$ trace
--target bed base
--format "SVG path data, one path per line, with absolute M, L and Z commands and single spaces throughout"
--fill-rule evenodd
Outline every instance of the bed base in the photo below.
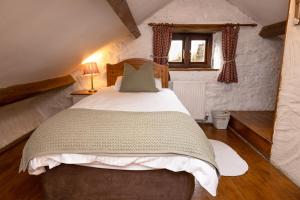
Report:
M 42 180 L 44 191 L 44 196 L 46 200 L 119 200 L 190 200 L 193 194 L 195 185 L 194 178 L 191 174 L 184 172 L 173 172 L 166 170 L 156 170 L 134 171 L 121 170 L 103 169 L 63 164 L 48 171 L 42 175 Z

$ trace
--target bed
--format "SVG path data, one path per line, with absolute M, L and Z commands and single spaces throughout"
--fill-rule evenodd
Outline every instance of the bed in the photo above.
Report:
M 97 151 L 84 151 L 84 146 L 80 152 L 72 151 L 68 145 L 61 142 L 59 146 L 67 146 L 68 150 L 62 151 L 49 151 L 49 144 L 59 143 L 69 129 L 67 128 L 60 132 L 56 126 L 53 119 L 49 119 L 47 123 L 52 127 L 51 131 L 57 130 L 60 134 L 46 144 L 47 148 L 33 141 L 38 137 L 39 133 L 33 134 L 24 149 L 20 170 L 28 170 L 30 174 L 37 175 L 41 174 L 45 193 L 45 199 L 98 199 L 111 200 L 115 199 L 124 200 L 144 199 L 169 200 L 190 200 L 194 191 L 195 179 L 207 190 L 215 196 L 218 182 L 218 173 L 213 161 L 206 161 L 205 156 L 197 159 L 197 154 L 186 155 L 179 150 L 172 152 L 168 149 L 163 148 L 158 152 L 152 148 L 152 143 L 157 141 L 149 136 L 151 143 L 145 142 L 146 149 L 140 144 L 133 145 L 134 141 L 141 142 L 145 136 L 141 136 L 141 140 L 136 139 L 140 136 L 135 134 L 133 139 L 128 140 L 121 137 L 117 153 L 106 152 L 106 148 L 99 148 L 100 144 L 110 148 L 114 145 L 110 140 L 117 140 L 118 134 L 109 139 L 108 144 L 100 143 L 106 138 L 105 133 L 98 140 L 93 136 L 91 144 L 96 146 Z M 113 65 L 107 64 L 107 88 L 80 101 L 69 109 L 68 121 L 72 118 L 72 127 L 75 119 L 80 118 L 80 122 L 89 124 L 79 133 L 96 130 L 99 121 L 104 121 L 110 117 L 104 124 L 98 125 L 102 129 L 107 128 L 106 132 L 115 129 L 123 134 L 132 134 L 140 131 L 139 126 L 153 124 L 145 129 L 147 133 L 153 126 L 155 131 L 159 131 L 158 122 L 161 122 L 166 135 L 171 132 L 176 132 L 168 118 L 172 112 L 177 120 L 178 116 L 187 118 L 187 122 L 195 126 L 191 120 L 188 112 L 172 91 L 168 89 L 168 67 L 153 63 L 153 70 L 156 78 L 160 78 L 162 87 L 158 93 L 122 93 L 115 90 L 114 85 L 118 77 L 123 75 L 124 62 L 137 68 L 149 60 L 142 59 L 129 59 Z M 48 149 L 47 153 L 34 154 L 26 159 L 26 153 L 30 154 L 34 146 L 39 149 Z M 127 149 L 135 145 L 138 150 L 129 152 L 122 150 L 123 142 Z M 133 116 L 137 115 L 136 123 L 126 120 L 128 114 Z M 198 126 L 196 131 L 202 134 L 202 140 L 206 140 L 202 130 Z M 163 144 L 167 146 L 174 144 L 169 144 L 170 136 Z M 86 136 L 76 145 L 83 146 L 80 142 L 91 136 Z M 184 135 L 176 142 L 184 142 Z M 162 134 L 158 134 L 154 137 L 166 137 Z M 184 149 L 188 147 L 184 145 L 176 143 Z M 80 127 L 73 130 L 70 134 L 74 134 Z M 100 111 L 102 118 L 96 119 Z M 149 123 L 144 122 L 153 115 Z M 72 137 L 71 142 L 77 139 Z M 43 129 L 46 125 L 38 129 Z M 177 136 L 174 134 L 175 140 Z M 126 147 L 125 143 L 129 143 Z

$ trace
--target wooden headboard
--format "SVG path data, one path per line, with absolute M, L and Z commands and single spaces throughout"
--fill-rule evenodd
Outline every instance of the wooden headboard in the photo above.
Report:
M 154 68 L 153 66 L 154 73 L 156 78 L 161 78 L 163 88 L 168 88 L 168 77 L 169 75 L 168 66 L 166 66 L 155 63 L 152 61 L 146 59 L 136 58 L 131 58 L 133 59 L 128 59 L 123 61 L 116 64 L 107 64 L 106 68 L 107 70 L 107 86 L 111 86 L 114 85 L 118 76 L 123 76 L 124 64 L 125 63 L 129 64 L 136 68 L 147 62 L 149 62 L 153 63 Z

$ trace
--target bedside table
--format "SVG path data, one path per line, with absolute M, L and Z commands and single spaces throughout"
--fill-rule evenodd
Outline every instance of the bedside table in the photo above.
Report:
M 87 90 L 77 90 L 79 91 L 75 91 L 71 93 L 73 100 L 73 104 L 77 103 L 78 102 L 84 98 L 88 96 L 97 93 L 95 92 L 90 92 Z

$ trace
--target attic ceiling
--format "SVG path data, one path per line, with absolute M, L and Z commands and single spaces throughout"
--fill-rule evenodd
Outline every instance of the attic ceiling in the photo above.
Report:
M 37 81 L 52 78 L 70 73 L 71 69 L 81 63 L 83 59 L 97 49 L 102 45 L 121 34 L 128 32 L 126 28 L 108 4 L 106 0 L 50 0 L 0 0 L 0 31 L 1 35 L 0 40 L 0 88 L 18 84 Z M 171 0 L 152 0 L 150 4 L 148 0 L 129 0 L 128 2 L 138 22 L 141 22 L 158 9 Z
M 131 10 L 137 24 L 141 24 L 142 22 L 153 14 L 158 10 L 163 7 L 167 4 L 173 0 L 127 0 L 129 6 Z
M 64 75 L 70 67 L 79 64 L 83 56 L 89 53 L 103 43 L 120 32 L 126 31 L 124 26 L 113 12 L 106 1 L 98 0 L 30 0 L 0 0 L 0 28 L 1 34 L 0 41 L 1 45 L 0 50 L 0 66 L 1 70 L 0 77 L 0 87 L 46 79 Z
M 0 40 L 0 88 L 18 84 L 32 82 L 56 77 L 65 75 L 69 73 L 85 58 L 107 42 L 118 36 L 129 32 L 108 4 L 106 0 L 50 0 L 0 0 L 0 31 L 1 35 Z M 238 7 L 252 18 L 263 25 L 273 23 L 284 19 L 287 13 L 287 8 L 288 0 L 262 0 L 258 1 L 240 0 L 227 0 Z M 140 24 L 149 17 L 172 0 L 127 0 L 130 8 L 137 23 Z M 192 0 L 183 0 L 187 3 L 192 3 Z
M 236 6 L 243 12 L 260 24 L 264 26 L 283 21 L 287 20 L 288 10 L 289 0 L 226 0 Z

